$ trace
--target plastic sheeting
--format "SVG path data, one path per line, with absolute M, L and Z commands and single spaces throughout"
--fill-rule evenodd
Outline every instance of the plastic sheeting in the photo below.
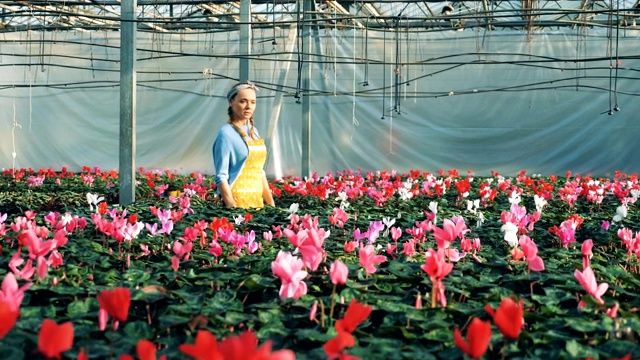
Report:
M 259 85 L 256 125 L 270 147 L 267 171 L 270 176 L 301 175 L 301 168 L 303 107 L 296 101 L 296 94 L 309 95 L 311 123 L 311 170 L 320 174 L 347 169 L 407 171 L 411 169 L 436 172 L 440 169 L 472 170 L 479 175 L 488 175 L 492 170 L 508 175 L 524 170 L 531 174 L 563 174 L 568 170 L 586 175 L 611 176 L 615 170 L 631 173 L 638 171 L 638 124 L 640 85 L 640 32 L 636 30 L 565 28 L 526 33 L 520 30 L 475 30 L 431 32 L 391 32 L 331 29 L 315 31 L 310 39 L 288 38 L 288 30 L 254 30 L 250 78 Z M 105 170 L 118 169 L 119 86 L 118 62 L 119 33 L 54 32 L 42 33 L 6 33 L 0 41 L 0 168 L 23 167 L 79 170 L 83 166 L 97 166 Z M 137 142 L 135 165 L 147 169 L 213 173 L 211 149 L 216 130 L 226 121 L 226 91 L 238 78 L 237 33 L 183 34 L 138 33 Z M 307 72 L 310 65 L 309 93 L 299 87 Z M 309 63 L 301 65 L 301 50 L 310 52 Z

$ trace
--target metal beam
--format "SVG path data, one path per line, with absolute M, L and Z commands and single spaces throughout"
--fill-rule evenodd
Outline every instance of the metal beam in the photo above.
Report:
M 275 177 L 280 179 L 283 175 L 282 166 L 280 162 L 280 156 L 279 152 L 280 147 L 278 143 L 279 141 L 277 130 L 277 126 L 280 116 L 284 94 L 284 88 L 283 84 L 286 84 L 289 75 L 298 32 L 296 25 L 290 25 L 289 34 L 285 49 L 285 53 L 288 54 L 286 62 L 283 63 L 276 84 L 274 101 L 271 109 L 267 135 L 270 145 L 268 156 L 273 159 L 273 163 L 275 171 Z M 279 66 L 280 62 L 276 62 L 276 65 Z
M 239 80 L 242 82 L 247 82 L 250 78 L 250 63 L 248 58 L 251 54 L 251 4 L 251 0 L 241 0 L 240 11 L 240 18 L 242 23 L 240 26 L 239 53 L 241 56 L 239 60 Z
M 120 115 L 119 148 L 119 205 L 126 206 L 135 201 L 135 167 L 136 145 L 136 72 L 135 68 L 136 48 L 136 0 L 122 0 L 122 16 L 120 50 Z
M 311 161 L 310 157 L 311 149 L 311 124 L 310 101 L 310 97 L 305 93 L 309 88 L 311 72 L 311 66 L 309 62 L 309 51 L 303 48 L 302 51 L 303 55 L 302 70 L 301 74 L 302 78 L 301 82 L 303 91 L 301 95 L 302 99 L 302 135 L 301 139 L 302 147 L 301 177 L 311 177 Z M 304 19 L 302 27 L 302 43 L 310 47 L 311 41 L 311 22 L 312 0 L 300 0 L 303 4 L 303 13 Z

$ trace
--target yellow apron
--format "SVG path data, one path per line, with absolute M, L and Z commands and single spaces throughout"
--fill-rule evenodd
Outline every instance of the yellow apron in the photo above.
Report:
M 249 139 L 243 132 L 242 134 L 249 148 L 249 154 L 238 176 L 231 187 L 231 191 L 237 207 L 244 208 L 262 208 L 264 205 L 263 196 L 263 169 L 267 156 L 267 150 L 263 139 Z

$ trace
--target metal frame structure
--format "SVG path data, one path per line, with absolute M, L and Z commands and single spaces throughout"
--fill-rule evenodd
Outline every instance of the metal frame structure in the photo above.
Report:
M 518 28 L 529 31 L 535 28 L 584 25 L 591 26 L 637 26 L 640 9 L 640 0 L 574 0 L 552 1 L 547 0 L 403 1 L 381 1 L 359 0 L 350 1 L 272 0 L 254 0 L 250 2 L 250 16 L 248 20 L 241 18 L 241 1 L 151 0 L 138 0 L 137 5 L 138 31 L 171 32 L 201 32 L 238 30 L 241 24 L 249 22 L 253 28 L 268 27 L 286 27 L 302 20 L 317 26 L 326 26 L 386 28 L 413 28 L 434 31 L 456 27 Z M 4 1 L 0 3 L 0 33 L 37 30 L 48 31 L 77 30 L 81 31 L 104 30 L 119 31 L 123 2 L 119 0 L 39 0 L 33 1 Z
M 486 31 L 505 29 L 526 31 L 530 39 L 536 29 L 560 27 L 581 28 L 596 27 L 637 29 L 640 15 L 640 0 L 551 0 L 391 1 L 354 0 L 350 1 L 275 0 L 207 1 L 185 0 L 38 0 L 34 1 L 0 1 L 0 34 L 31 31 L 50 32 L 79 31 L 83 32 L 120 31 L 123 46 L 121 50 L 120 151 L 121 205 L 127 205 L 135 200 L 135 152 L 136 32 L 173 33 L 239 32 L 239 80 L 249 80 L 253 29 L 274 29 L 273 45 L 276 41 L 275 29 L 290 29 L 287 47 L 291 50 L 295 39 L 302 39 L 301 45 L 309 49 L 299 49 L 298 70 L 302 85 L 296 92 L 296 97 L 302 105 L 302 175 L 310 175 L 311 125 L 309 95 L 302 89 L 309 89 L 310 55 L 314 40 L 314 32 L 321 28 L 344 29 L 373 29 L 395 32 L 397 47 L 398 31 L 414 32 L 445 31 L 482 28 Z M 282 96 L 276 100 L 274 115 L 276 120 Z M 273 117 L 269 127 L 269 135 L 276 129 Z M 401 81 L 396 74 L 396 89 Z M 281 78 L 287 76 L 287 70 L 281 73 Z

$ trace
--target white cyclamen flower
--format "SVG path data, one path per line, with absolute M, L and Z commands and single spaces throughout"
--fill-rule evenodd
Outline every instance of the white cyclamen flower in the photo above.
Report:
M 512 248 L 517 246 L 518 244 L 518 240 L 517 233 L 518 229 L 516 225 L 510 222 L 506 222 L 502 227 L 501 230 L 505 232 L 504 238 L 507 242 Z

